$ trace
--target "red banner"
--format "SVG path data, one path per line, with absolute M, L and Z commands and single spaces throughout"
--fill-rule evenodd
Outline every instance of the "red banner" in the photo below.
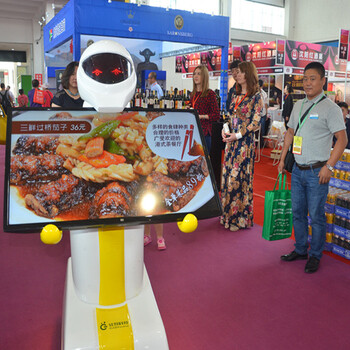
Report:
M 261 43 L 241 46 L 241 56 L 243 61 L 253 62 L 256 67 L 271 67 L 275 66 L 276 60 L 276 42 L 275 41 L 271 42 Z
M 35 74 L 35 77 L 34 78 L 39 81 L 39 84 L 42 85 L 43 81 L 43 79 L 42 74 Z
M 348 60 L 349 58 L 349 30 L 340 29 L 340 35 L 338 51 L 338 57 L 341 59 Z
M 276 65 L 284 65 L 285 49 L 285 40 L 277 40 L 277 52 L 276 61 Z

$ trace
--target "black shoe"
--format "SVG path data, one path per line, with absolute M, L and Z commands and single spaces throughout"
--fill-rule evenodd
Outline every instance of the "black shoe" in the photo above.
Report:
M 319 267 L 320 260 L 315 257 L 311 256 L 307 262 L 305 266 L 305 272 L 308 273 L 313 273 L 317 271 Z
M 303 260 L 309 259 L 307 254 L 303 255 L 296 253 L 298 252 L 292 251 L 291 253 L 284 255 L 280 256 L 281 260 L 286 261 Z

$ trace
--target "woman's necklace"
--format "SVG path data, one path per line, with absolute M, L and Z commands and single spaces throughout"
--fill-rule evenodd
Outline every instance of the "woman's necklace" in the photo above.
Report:
M 76 94 L 72 93 L 69 89 L 65 89 L 69 92 L 70 95 L 75 96 L 73 97 L 79 96 L 79 92 L 75 93 Z

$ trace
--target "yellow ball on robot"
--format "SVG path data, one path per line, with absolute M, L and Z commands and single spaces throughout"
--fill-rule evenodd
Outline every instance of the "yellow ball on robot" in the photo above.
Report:
M 187 214 L 184 218 L 182 222 L 179 222 L 177 223 L 179 230 L 185 233 L 190 233 L 194 231 L 198 226 L 198 221 L 195 215 L 191 214 Z
M 62 231 L 58 229 L 58 227 L 52 224 L 48 224 L 43 228 L 41 232 L 40 237 L 43 243 L 48 244 L 55 244 L 59 243 L 62 238 Z

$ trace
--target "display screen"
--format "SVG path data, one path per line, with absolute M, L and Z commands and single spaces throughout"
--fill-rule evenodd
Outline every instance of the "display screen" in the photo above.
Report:
M 168 222 L 180 220 L 188 213 L 193 213 L 200 219 L 221 215 L 221 206 L 204 144 L 198 117 L 195 112 L 158 110 L 146 111 L 126 110 L 120 113 L 101 114 L 91 109 L 72 110 L 52 109 L 16 109 L 8 119 L 5 180 L 5 210 L 4 231 L 17 232 L 37 231 L 49 223 L 54 223 L 60 228 L 96 227 L 106 225 L 127 225 Z
M 131 71 L 132 67 L 130 63 L 126 58 L 121 56 L 117 54 L 109 53 L 102 53 L 100 54 L 92 55 L 83 62 L 82 66 L 86 74 L 91 78 L 101 83 L 108 84 L 112 84 L 119 83 L 127 79 L 131 75 Z

